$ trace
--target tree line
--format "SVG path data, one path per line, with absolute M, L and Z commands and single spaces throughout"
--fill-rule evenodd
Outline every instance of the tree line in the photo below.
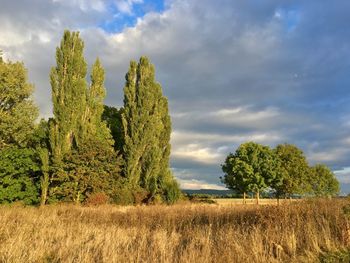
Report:
M 181 194 L 178 184 L 171 172 L 169 163 L 170 149 L 171 120 L 169 115 L 167 98 L 163 96 L 161 86 L 155 79 L 155 69 L 147 57 L 141 57 L 138 62 L 132 61 L 125 77 L 124 104 L 120 109 L 104 105 L 106 93 L 104 84 L 105 78 L 105 71 L 99 59 L 95 61 L 90 72 L 84 56 L 84 43 L 78 32 L 71 32 L 66 30 L 56 52 L 56 64 L 51 70 L 50 75 L 53 109 L 53 117 L 36 122 L 39 110 L 32 100 L 34 86 L 28 82 L 26 69 L 21 62 L 4 61 L 0 51 L 0 203 L 8 203 L 20 201 L 26 204 L 42 204 L 64 202 L 111 202 L 121 204 L 150 203 L 173 203 L 180 198 Z M 256 193 L 258 200 L 260 192 L 269 190 L 278 198 L 296 195 L 311 196 L 332 196 L 339 193 L 339 183 L 329 168 L 321 163 L 310 167 L 301 149 L 289 144 L 282 144 L 273 149 L 253 142 L 248 142 L 239 146 L 235 153 L 230 153 L 222 166 L 224 176 L 220 179 L 230 189 L 242 194 L 245 200 L 246 193 Z
M 71 32 L 66 29 L 60 44 L 56 50 L 56 65 L 51 70 L 50 75 L 53 109 L 53 117 L 36 123 L 39 111 L 32 99 L 33 85 L 28 83 L 26 67 L 20 62 L 4 61 L 0 54 L 0 203 L 8 203 L 19 201 L 29 204 L 41 204 L 61 202 L 110 202 L 124 204 L 158 202 L 173 203 L 180 197 L 181 191 L 169 168 L 171 121 L 168 110 L 167 98 L 163 96 L 161 86 L 155 79 L 155 69 L 147 57 L 141 57 L 139 62 L 131 61 L 124 88 L 124 105 L 120 109 L 103 105 L 106 92 L 104 85 L 105 71 L 98 58 L 93 65 L 87 81 L 88 67 L 84 55 L 84 43 L 78 32 Z
M 274 149 L 254 142 L 248 142 L 240 145 L 235 152 L 228 155 L 222 167 L 224 174 L 221 180 L 228 188 L 242 194 L 245 202 L 246 193 L 255 193 L 258 202 L 259 200 L 259 194 L 263 191 L 270 190 L 278 199 L 281 198 L 291 197 L 295 195 L 302 196 L 307 196 L 328 197 L 337 195 L 339 192 L 339 183 L 330 169 L 324 164 L 309 165 L 306 158 L 301 150 L 293 144 L 283 144 L 277 145 Z

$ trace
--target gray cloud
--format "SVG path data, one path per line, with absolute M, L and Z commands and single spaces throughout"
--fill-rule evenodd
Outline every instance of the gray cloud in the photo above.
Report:
M 40 106 L 42 115 L 47 116 L 51 115 L 50 90 L 48 78 L 49 69 L 54 63 L 54 53 L 64 28 L 79 29 L 85 41 L 87 61 L 91 64 L 96 57 L 100 57 L 107 71 L 107 104 L 121 106 L 124 78 L 130 59 L 136 59 L 143 54 L 149 56 L 156 67 L 157 78 L 163 87 L 164 94 L 168 96 L 173 123 L 172 146 L 172 164 L 175 174 L 185 186 L 210 186 L 219 184 L 220 166 L 228 152 L 233 151 L 242 142 L 252 140 L 273 146 L 285 142 L 294 143 L 303 149 L 311 163 L 324 162 L 337 171 L 349 166 L 350 118 L 350 94 L 348 73 L 350 68 L 350 29 L 347 25 L 350 21 L 348 14 L 350 3 L 345 0 L 334 2 L 326 1 L 282 1 L 179 0 L 167 1 L 167 9 L 161 13 L 150 12 L 138 20 L 137 24 L 118 33 L 109 33 L 98 27 L 101 22 L 111 20 L 116 14 L 111 13 L 105 1 L 40 1 L 30 1 L 5 1 L 0 11 L 0 46 L 8 58 L 23 60 L 29 70 L 30 79 L 37 85 L 35 97 Z M 130 6 L 119 7 L 120 12 L 130 12 L 133 1 L 123 1 Z M 344 186 L 349 175 L 338 175 Z

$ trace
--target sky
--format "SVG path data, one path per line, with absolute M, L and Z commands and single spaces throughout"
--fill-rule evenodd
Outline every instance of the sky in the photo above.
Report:
M 106 70 L 107 105 L 122 107 L 124 79 L 130 60 L 138 60 L 141 55 L 149 56 L 156 69 L 156 78 L 162 85 L 164 95 L 168 97 L 173 129 L 171 140 L 172 147 L 171 167 L 182 188 L 193 189 L 209 188 L 214 189 L 224 189 L 218 177 L 222 176 L 221 165 L 229 152 L 234 152 L 242 142 L 253 141 L 273 147 L 280 143 L 292 143 L 302 149 L 311 164 L 325 163 L 333 170 L 341 183 L 342 193 L 350 192 L 350 11 L 350 0 L 311 0 L 305 1 L 285 0 L 105 0 L 1 0 L 0 17 L 0 47 L 6 59 L 23 61 L 28 70 L 29 78 L 36 88 L 34 98 L 40 109 L 41 117 L 52 117 L 51 89 L 49 82 L 49 70 L 55 63 L 55 48 L 59 45 L 64 29 L 79 31 L 85 43 L 85 56 L 90 66 L 99 57 Z

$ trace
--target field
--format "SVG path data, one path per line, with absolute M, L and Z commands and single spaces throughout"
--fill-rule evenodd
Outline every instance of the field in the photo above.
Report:
M 277 205 L 278 203 L 279 202 L 280 205 L 284 205 L 289 204 L 292 202 L 297 202 L 302 200 L 300 199 L 280 199 L 279 201 L 277 199 L 260 199 L 259 201 L 259 205 Z M 222 206 L 231 206 L 242 205 L 243 203 L 243 199 L 234 198 L 216 198 L 218 199 L 213 199 L 216 203 Z M 246 202 L 246 205 L 256 205 L 257 202 L 256 199 L 252 198 L 247 198 L 245 202 Z
M 289 202 L 279 206 L 273 205 L 258 206 L 254 205 L 206 205 L 185 203 L 172 206 L 153 206 L 121 207 L 114 206 L 84 207 L 67 205 L 49 206 L 43 208 L 12 206 L 0 206 L 0 262 L 148 262 L 349 262 L 350 236 L 350 227 L 346 209 L 343 208 L 350 203 L 347 199 Z

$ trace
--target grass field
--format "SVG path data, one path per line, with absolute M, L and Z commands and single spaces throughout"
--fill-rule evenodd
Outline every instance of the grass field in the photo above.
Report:
M 300 199 L 280 199 L 279 201 L 276 199 L 260 199 L 259 201 L 259 205 L 278 205 L 278 201 L 280 205 L 284 205 L 289 204 L 292 202 L 297 202 L 302 200 Z M 243 203 L 243 199 L 231 198 L 219 198 L 215 199 L 211 199 L 214 201 L 218 204 L 224 206 L 229 206 L 242 205 Z M 246 205 L 256 205 L 257 203 L 256 199 L 248 198 L 246 200 Z
M 148 262 L 321 262 L 349 262 L 350 234 L 349 220 L 343 209 L 350 202 L 344 199 L 334 200 L 302 201 L 277 206 L 273 205 L 258 206 L 250 205 L 238 205 L 234 206 L 220 205 L 180 204 L 172 206 L 154 206 L 120 207 L 114 206 L 84 207 L 65 205 L 40 208 L 30 207 L 14 207 L 4 206 L 0 207 L 0 262 Z

